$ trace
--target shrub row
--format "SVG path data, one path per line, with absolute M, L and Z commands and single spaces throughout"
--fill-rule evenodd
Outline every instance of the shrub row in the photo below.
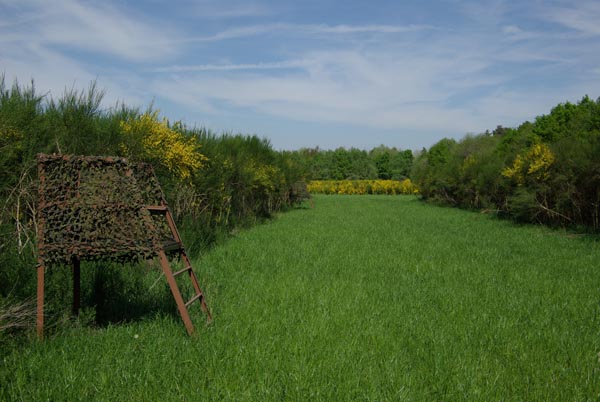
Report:
M 412 169 L 412 177 L 426 200 L 467 208 L 490 209 L 524 222 L 585 228 L 596 232 L 600 231 L 600 99 L 594 101 L 585 96 L 580 102 L 560 104 L 552 109 L 550 113 L 536 118 L 534 122 L 525 122 L 517 128 L 504 128 L 500 126 L 492 132 L 474 136 L 467 136 L 461 140 L 443 139 L 418 156 Z
M 404 194 L 418 194 L 418 188 L 412 183 L 410 179 L 406 179 L 402 181 L 392 180 L 337 180 L 311 181 L 308 185 L 308 191 L 312 193 L 331 194 L 363 195 L 366 194 L 385 194 L 389 195 Z

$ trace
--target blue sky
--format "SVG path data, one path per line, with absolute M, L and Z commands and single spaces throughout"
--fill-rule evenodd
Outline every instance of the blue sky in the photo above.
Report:
M 306 147 L 334 148 L 340 146 L 369 149 L 380 144 L 409 149 L 428 147 L 443 137 L 460 138 L 466 134 L 493 130 L 498 124 L 510 127 L 548 112 L 554 105 L 567 101 L 576 102 L 586 94 L 595 99 L 600 96 L 600 1 L 487 0 L 351 1 L 334 0 L 276 1 L 148 1 L 0 0 L 0 71 L 10 81 L 28 82 L 33 78 L 39 92 L 59 97 L 68 86 L 84 90 L 93 79 L 106 90 L 105 107 L 109 107 L 119 100 L 145 109 L 151 102 L 165 117 L 220 132 L 254 134 L 269 138 L 276 149 L 295 149 Z

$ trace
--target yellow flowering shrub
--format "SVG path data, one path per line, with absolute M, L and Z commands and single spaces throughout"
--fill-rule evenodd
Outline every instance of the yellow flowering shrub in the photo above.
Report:
M 514 162 L 513 162 L 512 166 L 508 166 L 502 170 L 502 175 L 508 178 L 512 178 L 517 184 L 522 185 L 524 182 L 524 177 L 522 173 L 524 163 L 523 159 L 519 153 L 515 158 Z
M 4 148 L 10 146 L 8 145 L 13 145 L 19 147 L 19 150 L 23 148 L 21 143 L 23 136 L 21 132 L 10 127 L 4 127 L 0 126 L 0 146 L 4 151 Z
M 527 152 L 525 156 L 517 155 L 512 165 L 507 167 L 502 171 L 502 175 L 512 179 L 519 185 L 523 185 L 528 177 L 532 178 L 539 181 L 543 181 L 549 179 L 549 170 L 555 159 L 554 155 L 547 145 L 543 144 L 534 144 Z
M 268 193 L 274 193 L 285 185 L 285 177 L 278 167 L 271 165 L 260 165 L 252 162 L 246 169 L 252 178 L 251 183 L 252 188 L 259 189 Z
M 371 194 L 386 194 L 390 195 L 403 194 L 418 194 L 418 188 L 412 183 L 410 179 L 406 179 L 402 181 L 392 180 L 337 180 L 311 181 L 308 185 L 308 191 L 311 193 L 334 194 L 358 195 Z
M 555 159 L 553 154 L 550 149 L 546 145 L 542 144 L 537 144 L 533 146 L 528 155 L 528 159 L 530 160 L 529 167 L 526 173 L 533 176 L 539 180 L 545 180 L 549 178 L 549 168 L 553 163 Z
M 460 167 L 460 172 L 461 174 L 465 174 L 471 170 L 471 169 L 477 165 L 477 159 L 475 155 L 473 154 L 469 154 L 464 160 L 461 166 Z
M 157 111 L 151 113 L 147 112 L 140 116 L 120 123 L 122 131 L 126 141 L 121 146 L 123 152 L 129 156 L 137 156 L 143 159 L 156 160 L 164 166 L 177 177 L 182 180 L 188 180 L 193 173 L 202 167 L 207 158 L 199 150 L 200 146 L 196 137 L 183 135 L 178 129 L 182 126 L 178 122 L 171 128 L 167 119 L 159 120 Z M 135 146 L 126 145 L 131 143 L 141 143 L 141 150 L 134 150 Z M 133 155 L 140 152 L 142 155 Z

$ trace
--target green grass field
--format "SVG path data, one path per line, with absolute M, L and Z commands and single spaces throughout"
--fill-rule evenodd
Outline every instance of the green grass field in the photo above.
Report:
M 127 324 L 65 330 L 41 343 L 35 342 L 3 355 L 0 364 L 0 400 L 46 401 L 77 400 L 132 401 L 347 401 L 463 401 L 580 401 L 600 399 L 600 243 L 592 239 L 536 227 L 521 227 L 480 214 L 426 205 L 411 197 L 389 196 L 317 196 L 314 208 L 292 210 L 265 224 L 239 234 L 203 257 L 195 266 L 206 291 L 215 320 L 211 326 L 205 326 L 198 306 L 194 315 L 199 335 L 189 339 L 179 318 L 161 312 Z M 149 274 L 149 287 L 159 275 Z

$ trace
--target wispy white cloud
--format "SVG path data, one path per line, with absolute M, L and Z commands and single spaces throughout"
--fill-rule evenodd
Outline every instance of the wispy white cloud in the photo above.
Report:
M 272 24 L 256 25 L 244 26 L 227 29 L 214 34 L 202 36 L 191 36 L 179 38 L 178 42 L 182 43 L 205 42 L 212 42 L 231 39 L 255 36 L 289 28 L 289 24 L 277 23 Z
M 365 33 L 380 33 L 384 34 L 389 33 L 400 33 L 411 32 L 434 29 L 434 27 L 429 25 L 414 25 L 409 25 L 404 26 L 392 25 L 336 25 L 332 26 L 326 25 L 312 25 L 296 26 L 301 30 L 317 34 L 342 34 Z
M 75 61 L 56 52 L 44 48 L 34 43 L 16 46 L 3 46 L 3 53 L 0 57 L 0 65 L 3 70 L 0 73 L 6 73 L 6 79 L 10 80 L 17 78 L 26 82 L 33 78 L 39 88 L 44 88 L 44 91 L 49 91 L 54 95 L 60 95 L 64 90 L 66 86 L 86 86 L 90 81 L 95 79 L 94 75 L 86 71 Z
M 152 72 L 163 73 L 203 72 L 210 71 L 240 71 L 263 70 L 268 70 L 285 69 L 306 67 L 306 62 L 301 60 L 290 60 L 290 61 L 255 63 L 229 64 L 209 64 L 187 65 L 176 65 L 154 68 L 150 70 Z
M 474 121 L 474 117 L 467 118 L 467 113 L 459 108 L 449 111 L 445 102 L 452 91 L 450 82 L 446 82 L 441 73 L 446 70 L 447 77 L 466 80 L 465 75 L 474 74 L 485 65 L 472 63 L 461 65 L 454 60 L 424 56 L 416 60 L 412 57 L 392 57 L 384 53 L 363 54 L 357 51 L 338 51 L 334 52 L 319 52 L 307 54 L 303 59 L 280 64 L 284 66 L 292 65 L 303 69 L 302 73 L 290 73 L 276 77 L 243 71 L 245 66 L 235 66 L 233 75 L 216 77 L 199 74 L 176 76 L 158 80 L 154 89 L 164 97 L 168 97 L 174 102 L 181 102 L 181 92 L 185 94 L 185 102 L 195 99 L 194 104 L 206 113 L 213 113 L 219 109 L 219 105 L 248 109 L 261 113 L 298 120 L 326 121 L 384 128 L 436 128 L 464 126 L 466 120 Z M 434 113 L 435 119 L 423 119 L 426 113 Z
M 155 29 L 141 18 L 134 18 L 133 14 L 108 3 L 94 3 L 59 0 L 48 2 L 41 0 L 0 0 L 0 72 L 8 80 L 18 79 L 21 84 L 33 79 L 38 90 L 59 98 L 67 88 L 84 89 L 92 81 L 97 80 L 100 87 L 106 89 L 104 103 L 108 108 L 119 100 L 133 106 L 141 106 L 151 101 L 154 95 L 147 92 L 143 79 L 125 64 L 162 60 L 177 53 L 178 49 L 166 44 L 170 41 L 168 35 L 157 34 Z M 154 38 L 157 42 L 152 42 L 149 38 Z
M 511 35 L 520 34 L 523 32 L 522 29 L 515 25 L 505 25 L 502 29 L 503 33 Z
M 588 35 L 596 36 L 600 35 L 600 2 L 597 1 L 582 0 L 575 2 L 562 2 L 557 5 L 549 6 L 542 8 L 541 12 L 543 16 L 570 29 L 581 32 Z
M 553 77 L 572 63 L 569 52 L 576 51 L 568 38 L 552 33 L 546 35 L 499 18 L 499 24 L 473 36 L 461 31 L 422 26 L 328 25 L 294 25 L 280 24 L 248 27 L 243 31 L 229 31 L 223 36 L 248 35 L 274 31 L 350 35 L 364 32 L 387 33 L 415 32 L 409 40 L 399 40 L 395 37 L 379 39 L 375 46 L 349 46 L 345 49 L 308 50 L 296 58 L 273 63 L 206 64 L 195 66 L 173 66 L 160 69 L 169 76 L 157 79 L 157 92 L 176 103 L 178 96 L 170 95 L 184 90 L 187 100 L 196 99 L 196 105 L 206 113 L 227 113 L 232 110 L 243 110 L 300 121 L 323 121 L 382 129 L 390 129 L 450 133 L 481 132 L 498 124 L 514 125 L 548 110 L 552 105 L 565 100 L 565 93 L 578 96 L 579 86 L 566 81 L 548 88 L 533 88 L 526 82 L 546 73 Z M 281 70 L 275 76 L 267 72 L 271 69 Z M 500 14 L 506 13 L 499 3 Z
M 200 42 L 212 42 L 282 32 L 289 34 L 304 35 L 322 35 L 335 34 L 339 35 L 358 34 L 387 34 L 413 32 L 427 30 L 436 29 L 432 26 L 426 25 L 408 25 L 404 26 L 398 25 L 341 25 L 309 24 L 274 23 L 272 24 L 265 24 L 244 26 L 227 29 L 211 35 L 182 38 L 178 41 L 183 43 Z
M 485 1 L 477 0 L 469 1 L 455 1 L 456 5 L 462 10 L 464 16 L 484 25 L 491 26 L 497 25 L 502 23 L 512 7 L 515 5 L 509 1 L 503 0 L 489 0 Z
M 422 18 L 395 25 L 391 19 L 354 18 L 352 24 L 324 16 L 320 25 L 314 18 L 285 18 L 273 11 L 277 4 L 232 2 L 186 1 L 176 3 L 177 15 L 191 14 L 180 20 L 145 15 L 146 10 L 127 2 L 81 2 L 73 0 L 0 0 L 0 73 L 5 70 L 9 79 L 17 75 L 22 82 L 34 77 L 39 86 L 59 95 L 66 86 L 84 87 L 96 77 L 109 96 L 141 105 L 154 98 L 157 108 L 170 107 L 176 117 L 203 124 L 208 121 L 235 122 L 246 118 L 264 123 L 277 119 L 286 128 L 300 122 L 316 126 L 323 124 L 363 128 L 369 132 L 428 133 L 432 138 L 494 128 L 498 124 L 513 125 L 545 112 L 556 103 L 580 98 L 585 92 L 596 98 L 600 92 L 600 50 L 596 41 L 599 28 L 593 23 L 600 20 L 600 7 L 590 1 L 573 2 L 516 3 L 506 0 L 465 1 L 449 0 L 456 18 Z M 260 129 L 249 125 L 243 131 L 254 132 Z
M 188 13 L 190 12 L 197 17 L 215 19 L 223 19 L 247 17 L 262 17 L 274 14 L 272 8 L 260 3 L 255 3 L 247 1 L 237 2 L 239 1 L 229 2 L 221 1 L 217 2 L 209 1 L 201 1 L 199 2 L 194 2 L 194 5 L 188 8 Z
M 33 79 L 36 88 L 43 94 L 48 94 L 54 98 L 60 97 L 66 89 L 85 89 L 90 82 L 97 80 L 100 87 L 107 90 L 104 100 L 105 106 L 109 107 L 119 101 L 124 102 L 131 106 L 142 106 L 152 97 L 143 91 L 144 86 L 140 79 L 134 75 L 121 72 L 112 72 L 104 74 L 89 71 L 78 61 L 59 52 L 31 43 L 11 49 L 5 45 L 2 50 L 9 50 L 10 55 L 0 54 L 0 74 L 5 74 L 5 78 L 10 82 L 16 78 L 22 85 Z
M 23 0 L 19 2 L 8 1 L 17 15 L 18 27 L 7 17 L 0 16 L 0 32 L 3 37 L 0 41 L 7 42 L 37 43 L 43 46 L 63 47 L 69 49 L 75 49 L 91 53 L 96 52 L 118 57 L 125 60 L 135 61 L 158 60 L 174 55 L 178 50 L 171 45 L 172 41 L 163 30 L 142 21 L 143 20 L 114 7 L 108 3 L 84 3 L 72 0 L 55 0 L 51 2 L 35 0 Z

